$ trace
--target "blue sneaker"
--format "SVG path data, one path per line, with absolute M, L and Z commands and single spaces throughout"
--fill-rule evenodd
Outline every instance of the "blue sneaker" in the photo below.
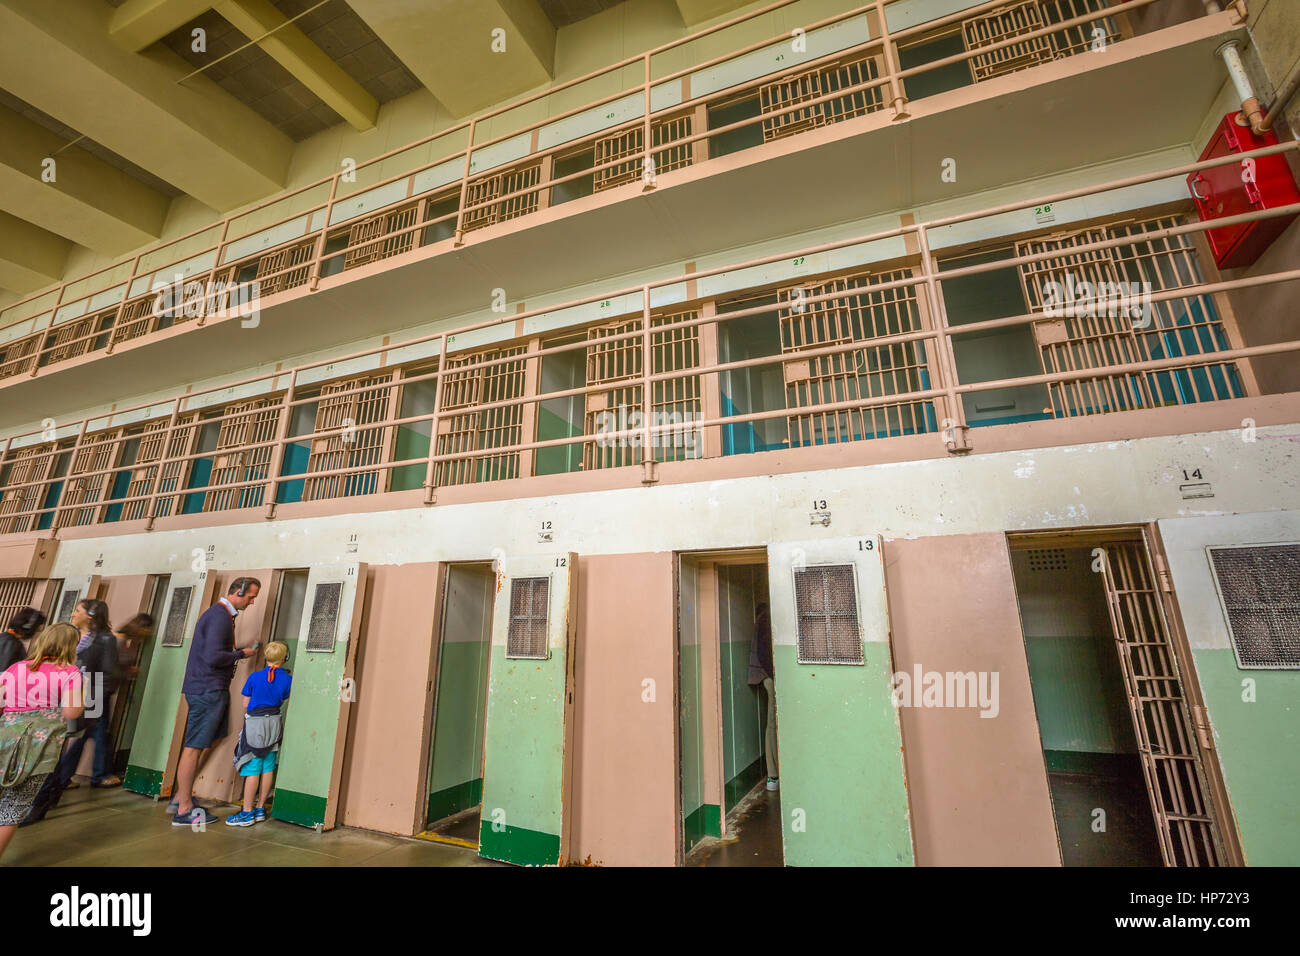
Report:
M 167 806 L 167 812 L 172 815 L 176 815 L 179 811 L 179 804 L 177 799 L 173 798 Z M 198 799 L 193 799 L 192 802 L 193 807 L 200 807 L 207 806 L 205 802 Z
M 219 818 L 202 807 L 195 806 L 190 812 L 184 814 L 180 813 L 175 814 L 172 821 L 172 826 L 193 827 L 196 823 L 204 827 L 216 823 Z
M 243 827 L 251 826 L 255 821 L 254 814 L 250 811 L 241 811 L 226 818 L 226 825 L 230 826 Z
M 266 818 L 266 810 L 262 807 L 255 807 L 253 811 L 253 819 L 255 823 L 265 822 Z

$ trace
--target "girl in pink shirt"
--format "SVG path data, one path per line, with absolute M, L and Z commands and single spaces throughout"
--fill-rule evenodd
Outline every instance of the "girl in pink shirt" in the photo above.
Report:
M 76 663 L 76 646 L 81 634 L 71 624 L 57 624 L 47 628 L 33 641 L 27 660 L 17 662 L 0 674 L 0 721 L 7 726 L 30 717 L 33 710 L 46 717 L 70 720 L 80 717 L 84 709 L 81 692 L 82 678 Z M 16 787 L 0 790 L 0 855 L 4 852 L 18 825 L 25 817 L 48 773 L 30 776 Z

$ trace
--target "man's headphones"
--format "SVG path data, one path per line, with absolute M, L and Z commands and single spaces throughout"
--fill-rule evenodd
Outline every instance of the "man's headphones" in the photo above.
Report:
M 246 596 L 248 590 L 252 585 L 251 579 L 246 578 L 241 578 L 239 581 L 240 587 L 235 593 L 236 595 L 241 597 Z

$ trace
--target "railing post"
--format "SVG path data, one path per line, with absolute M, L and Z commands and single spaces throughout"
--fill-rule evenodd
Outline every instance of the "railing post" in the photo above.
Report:
M 965 418 L 964 405 L 955 390 L 958 379 L 954 350 L 948 331 L 946 310 L 932 265 L 926 227 L 919 224 L 916 229 L 922 270 L 925 280 L 929 309 L 934 328 L 937 333 L 936 342 L 944 390 L 947 415 L 941 423 L 941 431 L 952 431 L 944 439 L 951 454 L 969 453 L 973 448 L 967 440 L 968 425 Z
M 911 118 L 906 108 L 907 99 L 903 91 L 899 74 L 900 68 L 897 56 L 887 23 L 887 0 L 877 0 L 875 11 L 881 38 L 883 58 L 891 92 L 891 101 L 890 105 L 894 112 L 894 121 Z
M 283 460 L 287 446 L 286 440 L 293 413 L 292 401 L 295 393 L 297 369 L 290 371 L 289 381 L 283 402 L 283 413 L 277 425 L 275 443 L 272 447 L 272 456 L 270 461 L 266 494 L 266 520 L 274 519 L 278 490 L 278 481 L 281 476 Z
M 217 272 L 220 266 L 225 243 L 232 217 L 228 217 L 223 220 L 221 234 L 216 244 L 213 267 L 209 271 L 207 280 L 204 284 L 203 296 L 202 300 L 203 306 L 197 318 L 196 327 L 203 326 L 208 315 L 208 301 Z M 184 283 L 182 279 L 182 290 L 181 303 L 183 308 L 184 300 L 183 293 Z
M 146 512 L 147 516 L 146 531 L 152 530 L 157 516 L 157 501 L 159 492 L 163 479 L 164 466 L 167 462 L 170 447 L 170 443 L 178 418 L 183 397 L 178 397 L 174 400 L 167 427 L 164 431 L 150 496 L 146 502 L 147 508 Z
M 311 277 L 309 281 L 309 291 L 316 291 L 318 287 L 323 260 L 324 248 L 327 241 L 333 207 L 336 201 L 338 184 L 342 173 L 335 173 L 331 181 L 330 194 L 324 210 L 324 217 L 315 251 Z
M 126 288 L 118 305 L 112 328 L 109 335 L 109 341 L 105 349 L 105 355 L 112 354 L 116 339 L 116 332 L 127 302 L 130 298 L 131 288 L 134 282 L 141 257 L 144 253 L 139 253 L 133 259 L 131 269 L 126 281 Z
M 45 341 L 56 320 L 59 307 L 62 303 L 64 293 L 67 286 L 66 282 L 59 286 L 56 301 L 52 307 L 49 323 L 40 331 L 41 338 L 37 344 L 36 357 L 29 376 L 34 378 L 39 372 L 41 365 L 41 357 L 45 351 Z
M 642 191 L 646 192 L 655 189 L 657 172 L 654 166 L 652 138 L 651 105 L 651 82 L 652 78 L 651 55 L 647 51 L 644 55 L 644 96 L 643 141 L 644 150 L 643 167 L 643 180 Z
M 476 118 L 471 118 L 468 129 L 467 138 L 467 143 L 454 238 L 454 246 L 458 247 L 464 244 L 464 228 L 469 179 L 476 132 Z
M 69 472 L 65 479 L 63 489 L 55 506 L 50 529 L 57 531 L 61 526 L 61 513 L 71 507 L 63 502 L 65 493 L 69 491 L 71 483 L 76 477 L 72 472 L 83 442 L 89 418 L 82 418 L 77 439 L 71 450 L 71 458 L 69 464 Z M 54 460 L 53 464 L 57 465 L 58 448 L 57 429 L 54 444 Z
M 430 421 L 430 448 L 424 485 L 425 489 L 425 505 L 433 505 L 436 501 L 435 464 L 434 457 L 437 453 L 437 442 L 443 390 L 443 380 L 447 362 L 447 345 L 448 337 L 445 332 L 439 337 L 438 366 L 435 378 L 435 392 L 432 417 Z
M 657 458 L 652 447 L 651 421 L 652 399 L 651 392 L 652 356 L 651 339 L 650 290 L 649 286 L 642 286 L 643 299 L 642 320 L 643 324 L 642 337 L 642 387 L 643 391 L 642 408 L 642 455 L 643 473 L 642 484 L 649 485 L 658 481 L 657 470 Z

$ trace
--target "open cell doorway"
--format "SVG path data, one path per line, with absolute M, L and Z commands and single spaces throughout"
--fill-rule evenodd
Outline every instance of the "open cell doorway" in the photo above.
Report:
M 679 566 L 678 607 L 678 687 L 680 832 L 682 859 L 686 864 L 712 866 L 781 866 L 783 859 L 775 717 L 767 561 L 764 549 L 681 555 Z M 766 640 L 766 650 L 755 651 L 755 644 Z
M 1206 751 L 1193 716 L 1185 662 L 1190 658 L 1179 634 L 1170 627 L 1159 575 L 1143 531 L 1125 529 L 1063 536 L 1010 535 L 1012 564 L 1034 701 L 1062 861 L 1065 866 L 1225 866 L 1233 857 L 1219 823 L 1225 816 L 1215 757 Z
M 496 576 L 490 563 L 450 564 L 445 577 L 441 634 L 438 645 L 427 790 L 426 838 L 478 849 L 483 789 L 488 676 Z

